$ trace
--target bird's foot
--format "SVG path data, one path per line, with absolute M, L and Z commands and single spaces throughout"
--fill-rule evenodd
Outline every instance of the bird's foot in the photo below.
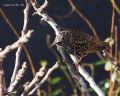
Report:
M 79 65 L 83 64 L 81 62 L 83 57 L 82 56 L 76 61 L 78 62 L 75 62 L 76 69 L 78 66 Z

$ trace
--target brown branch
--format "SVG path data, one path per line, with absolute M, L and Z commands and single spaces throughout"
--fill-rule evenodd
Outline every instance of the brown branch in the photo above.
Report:
M 119 27 L 115 26 L 115 37 L 114 35 L 115 41 L 115 58 L 118 62 L 117 54 L 118 56 L 118 28 Z
M 14 27 L 5 14 L 2 9 L 1 7 L 0 10 L 1 15 L 9 26 L 12 30 L 18 39 L 20 37 L 18 33 Z
M 86 23 L 92 31 L 95 37 L 99 40 L 99 38 L 95 29 L 92 24 L 87 18 L 88 17 L 84 16 L 82 12 L 81 13 L 79 9 L 78 11 L 78 9 L 73 2 L 73 0 L 68 0 L 69 3 L 72 8 L 72 10 L 69 14 L 73 13 L 71 12 L 76 12 Z
M 112 12 L 111 25 L 111 35 L 110 33 L 112 40 L 114 37 L 114 33 L 113 35 L 114 31 L 114 27 L 115 19 L 115 15 L 114 4 L 112 2 Z M 111 65 L 110 76 L 110 83 L 109 81 L 110 85 L 109 92 L 108 91 L 109 96 L 112 96 L 113 92 L 113 84 L 112 79 L 113 69 Z M 111 46 L 110 52 L 109 56 L 110 54 L 109 58 L 111 56 L 112 58 L 113 54 L 113 51 L 112 53 L 113 46 Z

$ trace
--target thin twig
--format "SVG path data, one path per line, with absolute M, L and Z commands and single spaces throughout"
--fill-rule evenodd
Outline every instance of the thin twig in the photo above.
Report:
M 119 16 L 120 14 L 120 9 L 117 5 L 115 1 L 116 0 L 110 0 L 113 6 L 114 5 L 113 8 L 114 6 L 114 10 L 118 13 Z
M 112 12 L 111 25 L 111 34 L 110 34 L 112 39 L 113 38 L 115 37 L 113 36 L 114 34 L 113 35 L 114 31 L 114 27 L 115 19 L 115 15 L 114 4 L 112 2 Z M 110 76 L 110 86 L 108 94 L 109 92 L 109 96 L 112 96 L 113 92 L 113 83 L 111 79 L 112 79 L 112 77 L 113 69 L 111 65 Z M 113 48 L 113 47 L 111 45 L 110 54 L 111 58 L 113 54 L 112 50 Z
M 41 20 L 43 20 L 47 22 L 54 30 L 56 35 L 58 35 L 60 31 L 60 28 L 59 30 L 57 25 L 52 18 L 51 18 L 46 14 L 42 12 L 42 14 L 41 11 L 42 11 L 40 6 L 38 9 L 36 5 L 39 5 L 35 3 L 37 3 L 38 2 L 33 2 L 33 0 L 31 0 L 31 3 L 35 11 L 36 11 L 35 14 L 37 14 L 42 17 Z M 46 0 L 45 1 L 43 5 L 44 5 L 42 8 L 43 9 L 48 5 L 48 1 Z M 39 12 L 39 10 L 40 10 L 40 11 Z
M 118 29 L 116 25 L 115 27 L 115 38 L 114 36 L 115 40 L 115 59 L 118 60 L 117 56 L 118 54 Z
M 22 49 L 23 48 L 19 47 L 16 52 L 16 54 L 15 65 L 14 69 L 11 79 L 11 84 L 15 79 L 16 75 L 20 64 L 20 56 Z
M 5 96 L 4 93 L 4 86 L 3 84 L 4 80 L 3 82 L 4 78 L 4 73 L 3 68 L 0 68 L 0 96 Z M 2 66 L 1 65 L 1 67 L 2 67 Z
M 80 12 L 73 2 L 72 0 L 68 0 L 68 1 L 72 8 L 72 11 L 73 9 L 75 13 L 76 12 L 86 23 L 92 31 L 95 37 L 99 40 L 99 38 L 95 29 L 92 24 L 87 18 L 87 17 L 84 16 L 82 12 Z

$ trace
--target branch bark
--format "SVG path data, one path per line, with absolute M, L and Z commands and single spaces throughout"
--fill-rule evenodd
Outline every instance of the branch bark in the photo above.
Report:
M 36 5 L 38 5 L 37 1 L 31 0 L 31 3 L 36 12 L 34 13 L 37 14 L 42 17 L 42 20 L 46 21 L 54 30 L 56 35 L 60 34 L 58 33 L 62 31 L 60 29 L 53 19 L 49 17 L 46 13 L 43 12 L 43 9 L 47 7 L 48 3 L 48 1 L 46 0 L 45 1 L 43 5 L 42 4 L 42 8 L 40 5 L 39 9 Z M 92 82 L 92 85 L 93 83 L 94 82 L 94 85 L 92 86 L 90 87 L 92 87 L 99 96 L 105 96 L 101 89 L 97 86 L 97 85 L 92 78 L 92 80 L 90 78 L 90 81 L 93 81 Z M 91 82 L 90 82 L 89 82 L 88 78 L 87 80 L 86 77 L 84 76 L 86 76 L 90 77 L 88 73 L 82 68 L 81 67 L 80 65 L 78 68 L 79 73 L 90 83 L 90 84 L 91 85 L 91 83 Z M 77 62 L 77 59 L 74 59 L 73 61 L 74 63 Z M 67 59 L 66 58 L 62 56 L 64 61 L 65 59 L 67 62 Z M 61 51 L 63 54 L 60 55 L 64 55 L 63 51 L 59 50 L 57 51 Z M 84 73 L 85 74 L 82 73 L 83 71 Z M 96 90 L 95 88 L 96 88 L 98 89 Z M 71 59 L 73 59 L 72 57 Z M 94 87 L 96 86 L 98 87 Z
M 56 64 L 51 68 L 49 68 L 46 74 L 43 78 L 38 84 L 38 85 L 29 92 L 28 96 L 33 94 L 40 86 L 41 88 L 41 86 L 48 78 L 53 71 L 59 67 L 58 63 L 56 61 Z M 23 94 L 23 96 L 24 96 L 24 95 Z

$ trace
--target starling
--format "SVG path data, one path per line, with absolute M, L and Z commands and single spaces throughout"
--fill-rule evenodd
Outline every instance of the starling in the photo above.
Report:
M 66 53 L 71 54 L 75 56 L 80 57 L 82 56 L 83 57 L 90 53 L 93 53 L 97 51 L 108 50 L 110 49 L 110 47 L 108 43 L 98 40 L 93 36 L 87 33 L 83 32 L 79 30 L 67 28 L 60 27 L 61 32 L 57 35 L 52 45 L 57 45 L 61 47 Z

